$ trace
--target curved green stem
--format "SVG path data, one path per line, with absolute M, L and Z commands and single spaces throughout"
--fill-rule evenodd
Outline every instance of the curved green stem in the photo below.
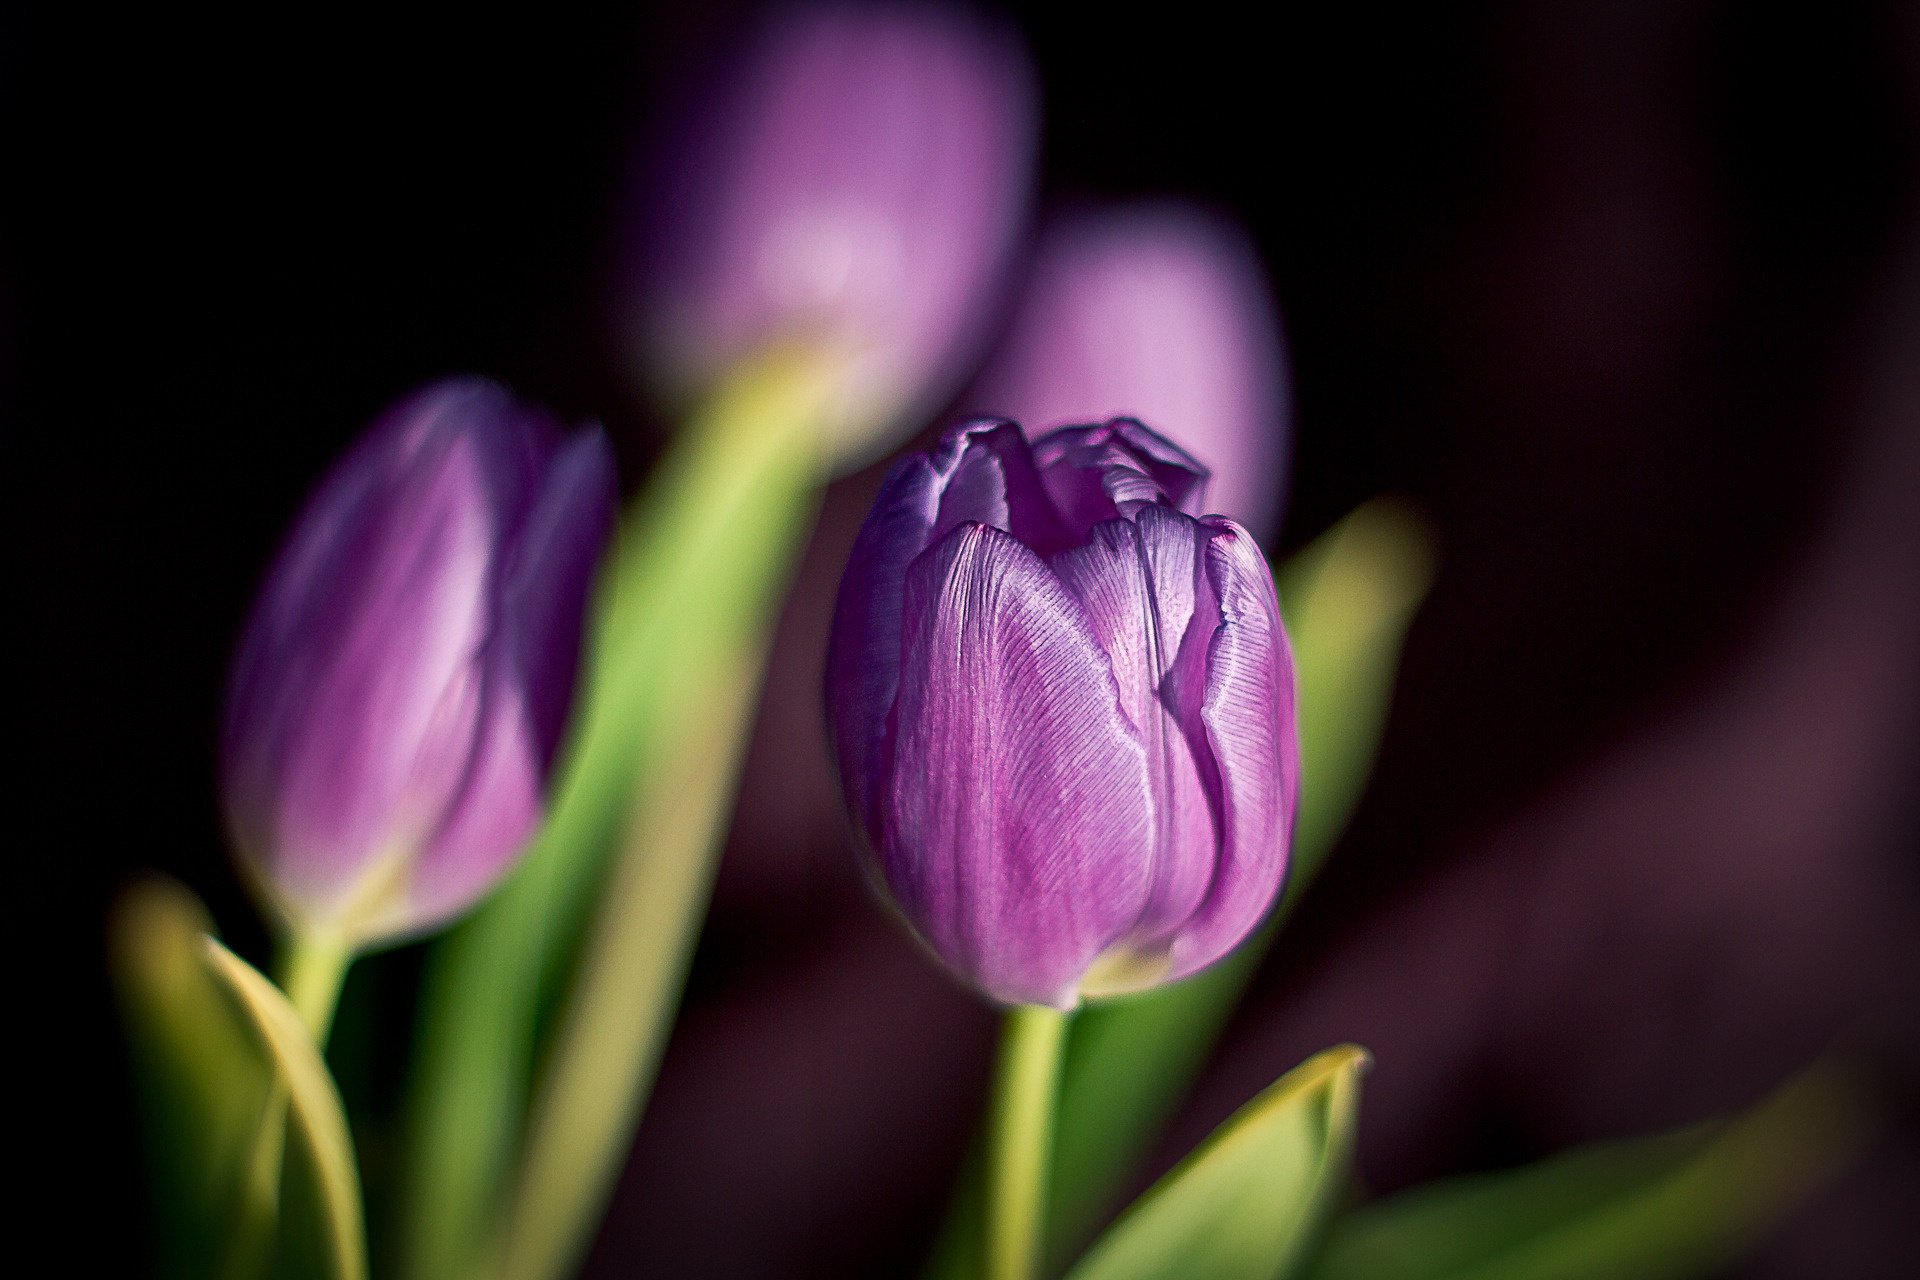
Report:
M 985 1246 L 986 1280 L 1031 1280 L 1036 1271 L 1060 1066 L 1069 1014 L 1046 1006 L 1017 1006 L 1006 1013 L 994 1082 L 988 1145 L 988 1187 Z
M 229 1235 L 224 1275 L 231 1280 L 265 1274 L 277 1228 L 289 1093 L 285 1079 L 276 1077 L 269 1089 L 249 1155 L 240 1172 L 234 1223 Z M 317 1044 L 323 1050 L 353 951 L 336 938 L 288 936 L 281 947 L 277 968 L 278 984 Z

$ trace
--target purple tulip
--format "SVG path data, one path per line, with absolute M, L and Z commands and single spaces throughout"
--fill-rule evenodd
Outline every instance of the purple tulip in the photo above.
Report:
M 1285 873 L 1299 777 L 1293 665 L 1268 564 L 1246 528 L 1223 516 L 1196 516 L 1208 474 L 1191 457 L 1135 420 L 1057 430 L 1030 445 L 1014 423 L 984 419 L 950 430 L 931 453 L 906 457 L 888 476 L 856 541 L 841 588 L 827 666 L 829 719 L 847 802 L 892 900 L 943 962 L 994 1000 L 1070 1007 L 1082 996 L 1132 991 L 1188 975 L 1224 956 L 1249 934 L 1274 902 Z
M 292 927 L 359 945 L 425 930 L 463 912 L 499 880 L 532 837 L 543 815 L 545 786 L 571 702 L 588 591 L 611 521 L 615 478 L 610 450 L 598 429 L 563 438 L 550 418 L 489 382 L 463 378 L 427 387 L 393 408 L 330 473 L 293 529 L 257 602 L 236 661 L 223 737 L 224 794 L 243 864 Z
M 1225 217 L 1176 203 L 1152 203 L 1112 210 L 1062 215 L 1043 234 L 1027 290 L 1006 339 L 968 401 L 973 408 L 1042 427 L 1127 415 L 1152 423 L 1182 440 L 1217 476 L 1212 503 L 1263 536 L 1276 524 L 1286 452 L 1285 368 L 1277 315 L 1257 254 L 1241 227 Z
M 836 365 L 836 449 L 843 457 L 872 451 L 884 429 L 947 397 L 961 374 L 1025 217 L 1035 145 L 1035 90 L 1024 52 L 1011 36 L 961 10 L 822 5 L 785 11 L 768 21 L 728 68 L 682 105 L 663 158 L 640 195 L 644 235 L 635 247 L 625 327 L 664 389 L 680 399 L 707 391 L 730 369 L 776 345 L 807 346 Z

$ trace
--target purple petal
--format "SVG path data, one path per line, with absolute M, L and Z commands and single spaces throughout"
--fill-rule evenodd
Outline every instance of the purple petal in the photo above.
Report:
M 432 412 L 404 432 L 403 447 L 359 450 L 307 511 L 266 592 L 238 666 L 227 736 L 228 793 L 243 845 L 270 865 L 276 888 L 314 916 L 339 908 L 367 866 L 406 838 L 395 822 L 428 823 L 439 805 L 420 801 L 460 768 L 460 751 L 433 748 L 459 739 L 445 702 L 491 626 L 491 560 L 501 518 L 491 499 L 490 461 L 453 422 L 487 398 L 464 388 L 435 402 Z
M 1094 525 L 1118 517 L 1132 517 L 1144 504 L 1166 503 L 1192 514 L 1198 514 L 1208 478 L 1207 470 L 1180 448 L 1137 421 L 1118 419 L 1108 423 L 1057 429 L 1035 442 L 1032 453 L 1048 492 L 1071 534 L 1082 541 Z
M 1276 900 L 1286 873 L 1300 778 L 1294 662 L 1280 615 L 1271 573 L 1251 533 L 1228 519 L 1209 516 L 1200 522 L 1211 535 L 1204 552 L 1203 582 L 1216 603 L 1219 620 L 1208 647 L 1199 715 L 1210 750 L 1222 826 L 1219 865 L 1205 901 L 1173 942 L 1170 980 L 1195 972 L 1225 955 L 1250 934 Z
M 1072 1005 L 1085 970 L 1140 914 L 1148 887 L 1146 853 L 1152 838 L 1153 813 L 1142 746 L 1122 709 L 1108 660 L 1090 632 L 1080 603 L 1027 546 L 995 527 L 965 523 L 914 563 L 906 582 L 900 683 L 892 755 L 885 768 L 884 824 L 876 847 L 883 873 L 903 911 L 945 962 L 998 1001 Z
M 579 663 L 587 602 L 599 559 L 612 527 L 616 497 L 616 472 L 611 448 L 603 432 L 594 428 L 576 433 L 548 463 L 526 515 L 501 570 L 501 625 L 524 692 L 535 741 L 535 756 L 543 771 L 550 767 L 566 723 Z
M 1258 256 L 1243 230 L 1229 220 L 1190 206 L 1168 203 L 1066 215 L 1053 221 L 1042 238 L 1026 292 L 1004 342 L 968 402 L 982 410 L 1012 417 L 1036 429 L 1128 414 L 1185 443 L 1214 473 L 1213 506 L 1262 534 L 1276 524 L 1287 440 L 1285 368 L 1277 315 Z
M 842 426 L 850 437 L 948 394 L 1007 262 L 1027 202 L 1036 131 L 1032 74 L 1016 41 L 962 10 L 818 5 L 779 14 L 766 23 L 735 66 L 705 79 L 683 109 L 667 163 L 645 180 L 649 243 L 635 257 L 634 290 L 647 314 L 645 339 L 663 380 L 680 391 L 696 390 L 774 341 L 813 341 L 831 347 L 846 373 Z
M 827 693 L 830 726 L 852 812 L 865 824 L 873 821 L 874 780 L 889 711 L 898 685 L 902 598 L 908 566 L 932 543 L 962 522 L 973 521 L 1006 529 L 1025 540 L 1051 546 L 1064 540 L 1018 427 L 1008 423 L 980 419 L 948 430 L 932 452 L 905 457 L 890 473 L 856 539 L 840 589 L 828 654 Z
M 1135 521 L 1113 519 L 1095 527 L 1088 545 L 1056 556 L 1051 565 L 1085 607 L 1095 639 L 1110 656 L 1123 707 L 1145 746 L 1156 815 L 1148 849 L 1150 886 L 1142 911 L 1121 945 L 1144 956 L 1164 949 L 1173 932 L 1198 908 L 1213 879 L 1219 843 L 1213 798 L 1203 784 L 1200 762 L 1210 754 L 1198 715 L 1180 715 L 1166 688 L 1183 653 L 1204 652 L 1211 634 L 1211 612 L 1204 627 L 1193 628 L 1199 553 L 1206 534 L 1194 519 L 1157 505 L 1141 509 Z

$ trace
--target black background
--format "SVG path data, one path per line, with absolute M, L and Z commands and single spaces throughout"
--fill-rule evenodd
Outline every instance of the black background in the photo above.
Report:
M 1393 1006 L 1379 920 L 1500 856 L 1515 822 L 1737 664 L 1847 487 L 1861 439 L 1911 479 L 1920 397 L 1879 392 L 1890 350 L 1920 356 L 1920 334 L 1897 320 L 1920 129 L 1920 26 L 1898 5 L 1777 12 L 1748 4 L 1591 2 L 1504 7 L 1283 4 L 1252 28 L 1187 4 L 1144 15 L 1052 4 L 1019 13 L 1044 80 L 1047 197 L 1187 193 L 1239 212 L 1256 234 L 1285 317 L 1296 393 L 1293 491 L 1281 542 L 1296 547 L 1371 493 L 1404 493 L 1430 514 L 1445 552 L 1437 592 L 1414 634 L 1377 784 L 1316 901 L 1271 966 L 1189 1128 L 1199 1130 L 1306 1049 L 1288 1020 L 1355 982 Z M 263 941 L 225 867 L 210 761 L 223 672 L 241 616 L 275 541 L 315 475 L 379 406 L 429 376 L 484 371 L 568 415 L 607 422 L 634 487 L 660 429 L 621 381 L 602 320 L 622 188 L 658 73 L 726 24 L 731 10 L 546 5 L 511 14 L 333 6 L 232 13 L 85 13 L 29 2 L 0 16 L 6 157 L 0 180 L 0 416 L 18 638 L 13 779 L 14 1056 L 45 1077 L 38 1190 L 112 1222 L 60 1246 L 119 1275 L 140 1265 L 136 1151 L 99 957 L 105 904 L 130 868 L 162 866 L 203 892 L 243 949 Z M 777 849 L 780 824 L 753 812 L 775 759 L 822 748 L 770 709 L 661 1095 L 594 1263 L 611 1275 L 898 1274 L 928 1231 L 984 1072 L 990 1024 L 963 996 L 862 948 L 896 946 L 858 894 L 830 817 Z M 1450 1066 L 1446 1084 L 1403 1089 L 1446 1114 L 1393 1128 L 1396 1067 L 1381 1059 L 1383 1114 L 1362 1141 L 1368 1178 L 1383 1187 L 1735 1106 L 1862 1020 L 1887 1074 L 1891 1137 L 1865 1171 L 1777 1242 L 1753 1275 L 1892 1275 L 1916 1184 L 1911 1109 L 1916 744 L 1910 731 L 1859 748 L 1873 774 L 1908 780 L 1844 808 L 1859 886 L 1899 923 L 1892 944 L 1849 931 L 1846 894 L 1816 983 L 1777 1009 L 1766 977 L 1662 943 L 1636 953 L 1630 982 L 1602 958 L 1570 959 L 1584 991 L 1617 987 L 1579 1015 L 1598 1044 L 1628 1038 L 1682 1086 L 1666 1099 L 1592 1086 L 1608 1064 L 1548 1027 L 1502 1026 L 1500 1046 L 1548 1045 L 1549 1061 L 1459 1048 L 1444 1027 L 1407 1056 Z M 946 1076 L 882 1089 L 844 1066 L 885 1054 L 890 1031 Z M 805 584 L 830 576 L 871 474 L 835 493 Z M 1675 859 L 1716 857 L 1711 808 L 1666 828 Z M 1877 527 L 1876 564 L 1920 569 L 1912 517 Z M 802 1012 L 843 974 L 872 972 L 838 1022 Z M 739 1175 L 754 1147 L 788 1153 L 789 1184 Z M 1884 692 L 1911 725 L 1914 656 Z M 1762 951 L 1778 920 L 1726 907 Z M 792 1064 L 786 1092 L 755 1088 L 757 1063 Z M 1376 958 L 1365 979 L 1325 977 L 1356 949 Z M 916 1127 L 843 1140 L 887 1115 Z M 825 764 L 805 765 L 799 789 L 817 800 Z M 1742 1018 L 1701 1019 L 1728 992 Z

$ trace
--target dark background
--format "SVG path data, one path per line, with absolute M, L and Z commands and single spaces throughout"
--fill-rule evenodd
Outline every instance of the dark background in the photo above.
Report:
M 1348 1036 L 1374 1047 L 1361 1165 L 1379 1189 L 1740 1107 L 1838 1038 L 1864 1050 L 1884 1085 L 1887 1138 L 1742 1275 L 1905 1275 L 1920 1180 L 1914 1121 L 1920 634 L 1920 233 L 1920 24 L 1900 5 L 1774 11 L 1743 4 L 1589 2 L 1504 7 L 1280 5 L 1253 31 L 1187 5 L 1143 17 L 1046 4 L 1020 14 L 1044 80 L 1047 196 L 1189 193 L 1239 212 L 1256 234 L 1286 320 L 1295 389 L 1293 492 L 1280 544 L 1297 547 L 1374 492 L 1404 493 L 1429 514 L 1443 550 L 1437 589 L 1413 633 L 1377 780 L 1350 835 L 1264 975 L 1163 1161 L 1305 1053 Z M 226 868 L 212 779 L 213 729 L 234 632 L 276 539 L 319 470 L 381 405 L 427 377 L 476 370 L 616 435 L 632 488 L 660 430 L 617 375 L 602 281 L 654 77 L 729 19 L 645 5 L 436 14 L 329 6 L 232 15 L 79 13 L 30 2 L 0 11 L 0 417 L 17 632 L 13 873 L 15 1055 L 47 1081 L 30 1163 L 43 1194 L 109 1220 L 61 1247 L 118 1275 L 139 1265 L 137 1149 L 99 960 L 105 904 L 130 868 L 162 866 L 199 890 L 244 949 L 262 938 Z M 921 963 L 859 892 L 831 800 L 812 696 L 823 604 L 873 474 L 836 488 L 793 601 L 683 1024 L 593 1267 L 609 1275 L 898 1275 L 929 1232 L 985 1080 L 991 1018 Z M 377 1079 L 379 1042 L 342 1047 Z

